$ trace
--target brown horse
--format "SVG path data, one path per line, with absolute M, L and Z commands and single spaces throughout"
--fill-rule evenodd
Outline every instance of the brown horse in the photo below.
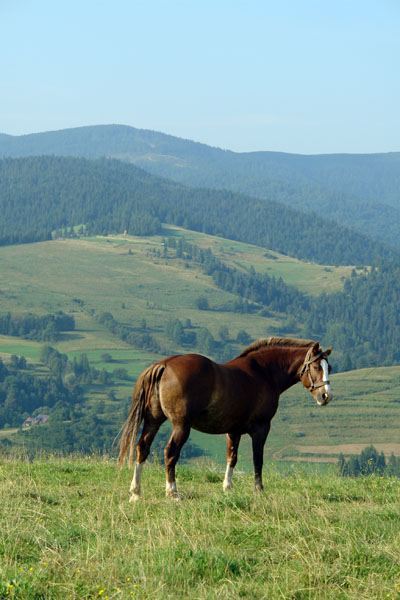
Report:
M 332 398 L 328 375 L 330 369 L 327 360 L 332 348 L 323 351 L 318 342 L 273 337 L 255 342 L 248 347 L 236 358 L 221 365 L 201 355 L 193 354 L 172 356 L 153 364 L 140 375 L 134 388 L 132 405 L 121 437 L 119 459 L 121 467 L 128 452 L 131 466 L 139 426 L 144 419 L 141 436 L 136 448 L 136 460 L 134 474 L 130 489 L 132 501 L 139 499 L 142 466 L 149 454 L 152 442 L 162 423 L 169 419 L 172 424 L 172 434 L 165 449 L 166 494 L 180 500 L 175 479 L 175 467 L 182 447 L 188 438 L 191 428 L 210 434 L 226 434 L 227 444 L 227 466 L 222 489 L 227 490 L 232 487 L 232 473 L 237 461 L 237 452 L 241 436 L 246 433 L 252 437 L 253 456 L 256 490 L 263 490 L 262 479 L 263 451 L 272 419 L 277 409 L 280 394 L 299 381 L 311 392 L 319 405 L 327 405 Z

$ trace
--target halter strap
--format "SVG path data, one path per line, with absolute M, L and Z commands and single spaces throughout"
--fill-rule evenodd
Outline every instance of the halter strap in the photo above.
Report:
M 325 353 L 322 351 L 317 355 L 315 357 L 311 358 L 313 348 L 310 348 L 307 353 L 300 373 L 300 379 L 306 371 L 307 373 L 311 384 L 310 391 L 312 391 L 320 387 L 323 387 L 330 384 L 329 379 L 315 384 L 311 374 L 310 365 L 318 360 L 326 357 Z

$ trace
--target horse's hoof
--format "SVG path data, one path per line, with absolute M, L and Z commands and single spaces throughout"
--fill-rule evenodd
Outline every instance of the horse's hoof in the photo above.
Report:
M 255 492 L 258 493 L 262 493 L 264 489 L 265 488 L 261 485 L 257 485 L 256 487 L 255 485 Z
M 177 492 L 168 492 L 167 494 L 166 492 L 166 497 L 174 500 L 178 502 L 182 501 L 183 500 L 183 496 Z
M 224 483 L 223 488 L 223 492 L 227 493 L 233 490 L 233 486 L 232 484 L 228 485 L 225 485 Z
M 129 501 L 130 503 L 134 503 L 140 500 L 140 495 L 136 493 L 133 493 L 130 498 Z

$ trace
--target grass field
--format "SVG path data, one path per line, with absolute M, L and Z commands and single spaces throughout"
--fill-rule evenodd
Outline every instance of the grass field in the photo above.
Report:
M 377 600 L 400 598 L 400 538 L 398 534 L 400 481 L 395 479 L 369 477 L 355 480 L 339 478 L 331 472 L 325 475 L 309 474 L 305 472 L 282 474 L 270 467 L 266 475 L 266 490 L 260 494 L 253 493 L 251 476 L 236 475 L 234 492 L 222 493 L 220 475 L 211 467 L 179 467 L 178 482 L 185 499 L 179 503 L 164 498 L 162 467 L 147 465 L 143 478 L 144 495 L 140 502 L 133 505 L 127 502 L 131 473 L 125 468 L 119 476 L 114 462 L 93 457 L 88 459 L 0 460 L 0 597 L 25 600 L 92 599 L 97 598 L 155 600 L 206 600 L 247 598 L 251 600 Z

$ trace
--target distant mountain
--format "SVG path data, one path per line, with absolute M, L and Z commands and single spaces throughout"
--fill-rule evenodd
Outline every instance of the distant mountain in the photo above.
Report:
M 341 154 L 308 156 L 271 152 L 236 153 L 152 131 L 117 125 L 85 127 L 20 136 L 0 135 L 0 156 L 17 157 L 48 154 L 91 158 L 102 157 L 111 157 L 134 163 L 148 171 L 192 186 L 225 189 L 269 199 L 330 218 L 398 248 L 400 244 L 398 224 L 400 220 L 400 153 L 359 155 Z
M 361 234 L 322 218 L 309 215 L 275 202 L 237 194 L 230 191 L 188 187 L 153 175 L 133 165 L 116 160 L 106 159 L 91 160 L 71 157 L 35 156 L 25 158 L 0 160 L 0 245 L 48 240 L 55 230 L 83 224 L 89 232 L 104 234 L 127 231 L 139 235 L 155 234 L 160 231 L 160 223 L 165 222 L 208 233 L 260 245 L 291 256 L 324 264 L 370 264 L 385 258 L 398 258 L 399 254 Z

